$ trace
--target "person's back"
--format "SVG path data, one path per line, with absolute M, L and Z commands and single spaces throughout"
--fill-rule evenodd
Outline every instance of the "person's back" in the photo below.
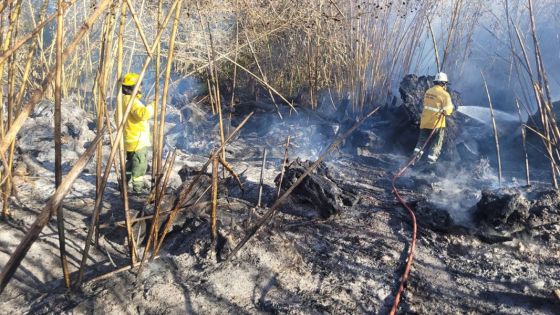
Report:
M 450 116 L 453 112 L 453 105 L 449 93 L 440 85 L 435 85 L 425 93 L 423 110 L 421 118 L 420 129 L 429 129 L 446 128 L 446 121 L 445 116 Z
M 414 151 L 415 159 L 420 161 L 426 148 L 429 152 L 428 159 L 428 163 L 433 164 L 437 161 L 441 153 L 443 145 L 446 125 L 446 116 L 450 116 L 454 110 L 450 95 L 445 89 L 449 83 L 446 73 L 438 73 L 434 80 L 434 86 L 426 91 L 424 98 L 423 109 L 420 122 L 420 131 L 418 140 Z
M 141 96 L 140 87 L 136 97 L 133 101 L 131 109 L 124 126 L 124 139 L 126 154 L 126 169 L 127 181 L 131 179 L 134 192 L 140 193 L 143 189 L 145 185 L 143 178 L 147 170 L 148 164 L 147 157 L 148 153 L 148 149 L 151 145 L 151 135 L 148 120 L 154 115 L 154 107 L 153 102 L 145 106 L 140 100 Z M 124 115 L 131 100 L 132 95 L 139 78 L 138 74 L 130 73 L 124 76 L 122 84 L 122 111 Z
M 125 148 L 127 152 L 134 152 L 150 146 L 151 142 L 149 123 L 148 121 L 153 115 L 153 106 L 150 105 L 146 106 L 140 101 L 140 95 L 137 96 L 133 103 L 129 116 L 125 123 L 124 131 L 125 143 Z M 131 99 L 131 95 L 127 95 L 123 94 L 122 99 L 122 112 L 124 113 Z

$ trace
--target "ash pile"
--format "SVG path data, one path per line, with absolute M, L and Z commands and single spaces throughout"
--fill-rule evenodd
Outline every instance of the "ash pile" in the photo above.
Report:
M 20 158 L 27 167 L 28 171 L 37 171 L 44 168 L 50 171 L 54 172 L 54 127 L 52 122 L 54 114 L 54 103 L 51 101 L 43 101 L 35 107 L 33 112 L 24 124 L 20 133 L 18 133 L 17 148 Z M 61 130 L 62 128 L 62 149 L 64 153 L 62 156 L 62 163 L 63 170 L 69 170 L 75 161 L 77 161 L 80 155 L 84 153 L 90 143 L 95 137 L 95 123 L 92 116 L 87 114 L 85 110 L 77 106 L 77 102 L 71 98 L 63 99 L 61 106 L 62 118 Z M 107 144 L 110 140 L 106 138 Z
M 516 238 L 527 238 L 546 243 L 552 242 L 557 243 L 560 239 L 560 229 L 557 224 L 560 220 L 560 192 L 537 186 L 522 188 L 510 188 L 490 191 L 490 190 L 483 191 L 481 199 L 473 210 L 473 220 L 479 227 L 478 235 L 484 240 L 491 242 L 496 241 L 510 241 Z

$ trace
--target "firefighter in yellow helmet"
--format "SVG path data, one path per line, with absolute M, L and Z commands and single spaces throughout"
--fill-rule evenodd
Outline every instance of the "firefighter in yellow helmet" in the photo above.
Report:
M 146 173 L 148 164 L 147 157 L 148 151 L 151 144 L 151 135 L 148 120 L 154 116 L 154 102 L 144 106 L 141 100 L 141 91 L 139 90 L 133 102 L 131 110 L 124 127 L 124 142 L 126 153 L 126 169 L 127 181 L 132 181 L 133 191 L 137 193 L 141 193 L 145 185 L 143 177 Z M 139 75 L 135 73 L 127 73 L 124 77 L 122 83 L 122 111 L 124 113 L 131 99 L 133 91 L 139 80 Z
M 420 134 L 414 152 L 416 160 L 420 160 L 424 153 L 424 149 L 428 152 L 427 160 L 429 164 L 434 164 L 438 159 L 442 151 L 445 133 L 446 123 L 446 116 L 450 116 L 453 113 L 454 109 L 450 95 L 447 90 L 449 82 L 446 73 L 440 72 L 435 77 L 434 82 L 434 86 L 425 93 L 420 124 Z M 426 143 L 432 131 L 435 133 L 426 145 Z

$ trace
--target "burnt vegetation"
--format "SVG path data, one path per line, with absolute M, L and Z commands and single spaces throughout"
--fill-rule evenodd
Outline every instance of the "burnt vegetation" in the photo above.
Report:
M 555 99 L 559 94 L 558 20 L 560 5 L 554 0 L 447 1 L 239 0 L 0 0 L 0 203 L 0 314 L 17 313 L 242 313 L 339 314 L 360 313 L 447 314 L 458 313 L 559 314 L 560 264 L 560 196 L 558 191 L 560 136 Z M 123 134 L 133 104 L 123 104 L 122 79 L 128 72 L 138 73 L 139 81 L 132 94 L 147 103 L 154 99 L 147 173 L 143 178 L 151 189 L 142 193 L 129 192 Z M 456 111 L 447 121 L 442 155 L 434 167 L 410 159 L 418 137 L 425 92 L 433 86 L 436 72 L 446 72 L 452 80 L 449 92 Z

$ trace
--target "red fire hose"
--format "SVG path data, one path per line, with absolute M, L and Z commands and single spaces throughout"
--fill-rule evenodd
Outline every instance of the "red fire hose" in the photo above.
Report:
M 414 155 L 407 164 L 400 169 L 395 175 L 392 180 L 392 189 L 397 199 L 407 210 L 410 216 L 412 223 L 412 239 L 409 253 L 408 255 L 405 269 L 401 279 L 400 285 L 398 290 L 391 310 L 389 315 L 395 315 L 398 309 L 402 294 L 404 293 L 406 283 L 407 283 L 413 260 L 417 237 L 417 223 L 415 214 L 411 207 L 406 203 L 396 187 L 396 181 L 404 175 L 404 174 L 417 159 L 417 155 Z M 437 129 L 433 129 L 428 138 L 422 147 L 420 152 L 424 151 Z M 438 119 L 436 126 L 443 119 L 444 115 L 441 115 Z

